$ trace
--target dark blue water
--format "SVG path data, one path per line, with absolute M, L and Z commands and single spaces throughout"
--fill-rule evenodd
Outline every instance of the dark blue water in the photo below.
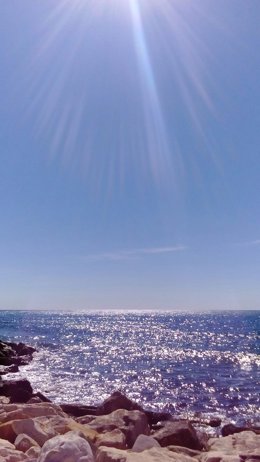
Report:
M 22 374 L 27 376 L 35 389 L 41 391 L 56 402 L 82 402 L 95 405 L 116 389 L 120 389 L 148 408 L 169 411 L 175 415 L 189 417 L 193 415 L 219 416 L 226 420 L 241 423 L 259 422 L 260 364 L 260 312 L 255 311 L 187 314 L 177 312 L 169 313 L 87 313 L 12 311 L 0 311 L 0 338 L 25 342 L 36 346 L 38 350 L 32 363 L 22 368 Z

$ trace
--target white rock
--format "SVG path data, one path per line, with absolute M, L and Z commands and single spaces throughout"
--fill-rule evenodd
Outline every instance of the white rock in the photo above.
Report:
M 20 451 L 25 452 L 30 448 L 33 446 L 39 446 L 38 443 L 29 436 L 26 434 L 22 433 L 20 434 L 19 434 L 15 440 L 14 444 L 16 449 Z
M 36 459 L 37 461 L 41 450 L 42 449 L 38 446 L 33 446 L 31 447 L 27 450 L 25 454 L 26 454 L 26 455 L 30 460 L 31 462 L 31 459 Z
M 260 448 L 260 436 L 251 431 L 244 431 L 244 432 L 233 434 L 226 437 L 218 438 L 211 438 L 208 442 L 208 446 L 210 451 L 218 451 L 226 455 L 230 454 L 248 454 Z
M 154 447 L 159 447 L 160 449 L 160 445 L 153 437 L 141 434 L 141 435 L 138 436 L 133 446 L 132 451 L 135 452 L 141 452 L 145 450 L 150 449 Z
M 196 459 L 190 457 L 182 454 L 178 454 L 167 450 L 166 448 L 156 447 L 137 453 L 130 450 L 121 450 L 113 448 L 108 448 L 103 446 L 98 449 L 96 458 L 96 462 L 195 462 Z
M 1 458 L 2 458 L 4 462 L 20 462 L 28 459 L 27 457 L 23 452 L 15 450 L 11 448 L 3 447 L 1 447 L 0 450 L 0 462 L 1 462 Z
M 37 462 L 94 462 L 93 454 L 89 443 L 76 432 L 68 432 L 67 434 L 61 435 L 56 436 L 45 443 L 42 448 Z

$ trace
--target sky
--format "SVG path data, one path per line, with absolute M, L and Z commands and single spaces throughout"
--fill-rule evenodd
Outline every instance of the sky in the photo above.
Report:
M 259 309 L 260 305 L 260 61 L 260 0 L 11 0 L 0 0 L 0 220 L 0 309 L 67 309 L 71 310 L 136 309 L 192 310 Z

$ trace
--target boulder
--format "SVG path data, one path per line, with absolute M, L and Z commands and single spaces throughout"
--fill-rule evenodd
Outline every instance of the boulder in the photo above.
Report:
M 94 429 L 100 433 L 109 432 L 113 430 L 118 429 L 123 432 L 126 438 L 126 443 L 129 448 L 132 447 L 137 437 L 141 434 L 148 435 L 150 431 L 147 418 L 145 414 L 137 410 L 128 411 L 123 409 L 119 409 L 108 415 L 98 416 L 89 422 L 88 426 Z
M 95 416 L 91 415 L 87 415 L 83 416 L 75 418 L 76 421 L 81 424 L 87 424 L 94 420 L 95 418 Z
M 97 407 L 93 406 L 88 406 L 80 404 L 61 404 L 61 407 L 64 412 L 69 415 L 73 417 L 80 417 L 88 415 L 94 415 L 94 417 L 97 413 Z
M 150 449 L 154 447 L 159 447 L 160 449 L 160 444 L 151 436 L 141 434 L 141 435 L 138 436 L 132 448 L 132 451 L 135 452 L 141 452 L 145 450 Z
M 134 410 L 138 410 L 142 412 L 144 412 L 143 408 L 139 405 L 136 403 L 132 401 L 119 391 L 116 391 L 108 398 L 98 407 L 96 411 L 97 415 L 104 415 L 109 414 L 116 410 L 120 409 L 124 409 L 129 411 Z
M 7 342 L 5 343 L 13 349 L 11 350 L 14 350 L 18 356 L 27 356 L 32 355 L 35 351 L 36 353 L 36 349 L 21 342 L 17 344 L 13 342 Z
M 98 449 L 96 457 L 96 462 L 195 462 L 195 459 L 185 455 L 173 453 L 164 448 L 153 447 L 149 449 L 139 452 L 126 451 L 113 448 L 108 448 L 103 446 Z
M 95 447 L 104 446 L 111 447 L 121 449 L 126 449 L 126 438 L 123 432 L 118 429 L 114 429 L 114 430 L 105 433 L 99 434 L 95 442 Z
M 32 347 L 26 345 L 22 343 L 4 342 L 0 341 L 0 365 L 6 366 L 17 365 L 24 365 L 29 363 L 32 359 L 32 355 L 36 350 Z
M 38 459 L 41 449 L 39 446 L 32 446 L 27 450 L 25 454 L 29 459 L 30 462 L 33 461 L 38 462 Z
M 260 427 L 250 427 L 252 428 L 246 427 L 239 427 L 231 423 L 229 424 L 224 425 L 221 431 L 222 436 L 226 436 L 231 435 L 236 433 L 240 433 L 244 431 L 252 431 L 256 433 L 256 434 L 260 434 Z
M 203 454 L 199 460 L 199 462 L 242 462 L 241 457 L 240 459 L 239 455 L 226 455 L 222 453 L 219 451 L 210 451 L 210 452 Z
M 162 428 L 154 432 L 153 436 L 159 443 L 163 447 L 173 445 L 181 446 L 192 449 L 198 450 L 202 450 L 202 445 L 194 428 L 188 421 L 179 421 L 177 422 L 166 422 Z
M 210 438 L 208 442 L 208 451 L 215 451 L 220 452 L 227 455 L 237 455 L 242 454 L 246 456 L 252 453 L 256 456 L 258 454 L 260 458 L 260 436 L 251 431 L 245 431 L 240 433 L 236 433 L 225 437 L 219 438 Z
M 26 451 L 32 447 L 39 447 L 38 443 L 29 436 L 25 434 L 22 433 L 18 435 L 15 440 L 14 445 L 16 449 L 25 453 Z
M 9 366 L 0 366 L 0 375 L 5 375 L 11 373 L 15 373 L 19 371 L 19 369 L 17 365 L 11 365 Z
M 183 454 L 192 457 L 196 457 L 196 458 L 200 456 L 201 455 L 201 451 L 187 448 L 186 447 L 178 446 L 167 446 L 167 448 L 168 450 L 179 454 Z
M 22 379 L 18 380 L 8 380 L 0 382 L 0 395 L 5 396 L 10 398 L 10 402 L 16 403 L 22 402 L 26 402 L 31 398 L 33 390 L 29 381 L 25 379 Z
M 70 461 L 77 462 L 94 462 L 93 454 L 90 446 L 88 442 L 81 436 L 76 432 L 69 432 L 64 435 L 55 436 L 55 437 L 47 441 L 43 446 L 39 455 L 38 462 L 66 462 Z
M 26 455 L 22 452 L 15 449 L 10 448 L 6 447 L 1 447 L 0 445 L 0 462 L 16 462 L 27 461 L 28 459 Z
M 0 415 L 0 422 L 3 423 L 13 420 L 18 420 L 38 417 L 43 416 L 53 416 L 58 415 L 62 417 L 67 417 L 65 413 L 61 409 L 58 405 L 50 403 L 42 403 L 37 404 L 26 403 L 24 404 L 14 404 L 6 405 L 2 407 L 3 411 Z
M 155 425 L 159 422 L 167 421 L 172 419 L 172 417 L 170 413 L 162 412 L 148 411 L 144 411 L 148 419 L 149 425 L 151 426 Z
M 24 419 L 22 420 L 16 420 L 10 421 L 0 425 L 0 437 L 7 440 L 12 443 L 15 443 L 16 438 L 19 434 L 23 433 L 29 436 L 34 440 L 41 446 L 51 437 L 55 436 L 55 431 L 50 427 L 52 426 L 41 425 L 41 422 L 38 422 L 37 419 Z

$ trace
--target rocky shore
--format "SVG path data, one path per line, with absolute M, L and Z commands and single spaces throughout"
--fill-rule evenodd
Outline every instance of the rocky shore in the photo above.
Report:
M 91 406 L 71 404 L 52 404 L 42 393 L 34 393 L 29 380 L 9 380 L 4 376 L 11 372 L 17 372 L 20 365 L 28 364 L 32 359 L 35 349 L 22 343 L 0 342 L 0 462 L 166 462 L 260 462 L 260 427 L 242 428 L 226 424 L 221 430 L 221 436 L 212 438 L 208 436 L 207 427 L 220 427 L 221 423 L 220 419 L 199 422 L 205 430 L 197 431 L 196 421 L 176 420 L 171 414 L 147 411 L 117 390 L 110 397 L 98 406 Z

